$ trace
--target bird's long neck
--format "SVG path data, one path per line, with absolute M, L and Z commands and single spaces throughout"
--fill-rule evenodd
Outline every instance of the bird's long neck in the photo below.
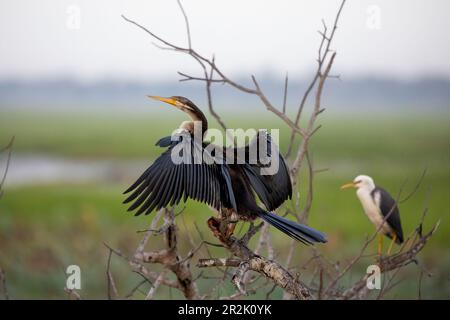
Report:
M 197 122 L 201 122 L 202 130 L 202 135 L 204 135 L 208 128 L 208 124 L 207 120 L 205 116 L 202 112 L 198 112 L 187 111 L 187 113 L 190 117 L 193 123 Z
M 371 198 L 371 194 L 375 188 L 376 187 L 371 185 L 369 186 L 365 186 L 357 189 L 356 193 L 361 202 L 365 201 Z M 364 200 L 365 198 L 366 200 Z

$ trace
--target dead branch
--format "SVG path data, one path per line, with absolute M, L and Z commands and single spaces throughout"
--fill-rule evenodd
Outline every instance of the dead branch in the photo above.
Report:
M 147 280 L 149 279 L 143 278 L 145 279 L 141 281 L 124 297 L 127 299 L 132 298 L 136 291 L 140 290 L 140 287 L 144 284 L 150 281 Z
M 115 283 L 111 270 L 110 271 L 111 265 L 111 260 L 113 251 L 110 248 L 108 258 L 106 276 L 107 276 L 108 292 L 108 298 L 109 300 L 118 298 L 119 296 Z
M 306 131 L 296 157 L 291 167 L 291 180 L 293 184 L 293 189 L 295 189 L 297 182 L 297 176 L 306 154 L 308 147 L 310 138 L 315 130 L 314 125 L 317 117 L 321 112 L 321 98 L 324 86 L 325 83 L 334 61 L 336 54 L 335 51 L 331 57 L 323 74 L 319 72 L 319 82 L 318 87 L 316 92 L 315 103 L 314 109 L 309 120 Z
M 156 279 L 155 283 L 152 285 L 145 299 L 146 300 L 152 300 L 157 290 L 163 282 L 164 276 L 165 278 L 166 272 L 168 270 L 163 270 L 158 276 Z
M 2 197 L 3 193 L 3 188 L 9 168 L 11 159 L 13 145 L 14 143 L 15 137 L 13 136 L 8 144 L 0 150 L 0 154 L 4 152 L 5 152 L 9 153 L 7 155 L 6 166 L 1 180 L 0 181 L 0 198 Z
M 158 251 L 145 252 L 144 248 L 152 231 L 146 233 L 138 249 L 132 258 L 134 268 L 140 269 L 143 274 L 148 274 L 143 267 L 141 263 L 156 263 L 161 264 L 175 275 L 177 280 L 177 284 L 175 287 L 180 290 L 187 299 L 198 299 L 199 296 L 197 287 L 193 279 L 190 269 L 190 261 L 192 256 L 188 259 L 184 259 L 178 254 L 177 239 L 177 228 L 175 222 L 173 210 L 164 209 L 165 217 L 164 216 L 165 225 L 168 225 L 167 230 L 165 232 L 166 248 Z M 155 278 L 155 283 L 158 282 L 158 286 L 161 284 L 168 284 L 164 279 L 164 274 L 160 274 Z
M 214 258 L 210 259 L 199 259 L 198 264 L 197 262 L 197 267 L 203 268 L 206 267 L 224 267 L 222 266 L 238 267 L 241 263 L 243 261 L 236 259 L 227 259 Z
M 406 252 L 401 252 L 397 254 L 380 259 L 378 263 L 381 273 L 386 273 L 394 270 L 399 269 L 411 263 L 417 263 L 416 256 L 424 247 L 433 234 L 437 230 L 439 223 L 436 223 L 432 229 L 425 235 L 418 238 Z M 343 299 L 364 298 L 368 291 L 366 285 L 369 275 L 366 274 L 359 280 L 354 283 L 351 287 L 346 290 L 338 297 Z
M 336 31 L 341 13 L 345 4 L 345 0 L 343 0 L 340 6 L 336 15 L 330 35 L 327 35 L 328 29 L 326 25 L 325 21 L 322 20 L 323 27 L 323 31 L 318 33 L 321 35 L 321 40 L 318 51 L 317 68 L 312 80 L 307 88 L 304 93 L 297 111 L 294 124 L 298 125 L 300 121 L 306 102 L 311 92 L 315 86 L 317 82 L 321 77 L 322 68 L 324 63 L 327 59 L 330 52 L 330 47 Z M 286 157 L 290 156 L 293 146 L 296 134 L 295 130 L 292 130 L 291 136 Z M 322 51 L 325 45 L 325 52 Z
M 4 152 L 8 152 L 7 158 L 6 165 L 3 175 L 0 181 L 0 198 L 2 197 L 3 193 L 3 187 L 6 180 L 6 178 L 9 169 L 12 152 L 13 145 L 14 143 L 15 137 L 13 136 L 8 144 L 0 150 L 0 154 Z M 6 282 L 6 274 L 4 270 L 0 267 L 0 283 L 1 291 L 3 294 L 5 300 L 9 300 L 9 295 Z
M 5 300 L 9 300 L 9 295 L 6 282 L 6 274 L 2 268 L 0 266 L 0 282 L 3 294 Z
M 220 231 L 224 229 L 221 225 L 225 221 L 215 218 L 210 218 L 208 221 L 208 225 L 213 233 L 225 247 L 235 256 L 241 259 L 241 261 L 238 266 L 238 270 L 233 277 L 233 282 L 240 293 L 246 292 L 244 288 L 242 288 L 241 281 L 242 276 L 249 270 L 251 270 L 262 274 L 269 279 L 275 284 L 287 291 L 299 299 L 310 299 L 312 296 L 308 288 L 300 281 L 292 275 L 276 261 L 267 259 L 262 256 L 257 255 L 251 250 L 247 246 L 242 240 L 240 240 L 233 236 L 228 236 L 224 233 Z M 236 265 L 227 265 L 231 267 L 236 267 Z M 228 259 L 223 262 L 229 261 Z

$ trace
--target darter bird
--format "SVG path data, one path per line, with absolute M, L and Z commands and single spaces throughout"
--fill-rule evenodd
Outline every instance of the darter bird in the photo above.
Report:
M 251 221 L 259 217 L 282 232 L 305 244 L 322 243 L 327 241 L 324 234 L 312 228 L 295 222 L 270 212 L 276 209 L 286 200 L 291 198 L 292 188 L 288 168 L 282 156 L 278 153 L 279 166 L 277 172 L 271 175 L 261 174 L 267 164 L 262 164 L 259 160 L 251 164 L 246 157 L 250 154 L 250 145 L 264 139 L 268 150 L 271 150 L 272 142 L 269 134 L 259 131 L 255 138 L 249 144 L 244 147 L 223 148 L 221 152 L 211 153 L 211 157 L 225 159 L 228 152 L 234 155 L 239 151 L 243 151 L 246 156 L 243 163 L 227 163 L 227 161 L 212 161 L 206 155 L 199 160 L 194 158 L 195 151 L 203 155 L 206 148 L 213 151 L 215 146 L 204 141 L 204 137 L 208 127 L 207 119 L 200 109 L 192 102 L 186 98 L 178 96 L 166 98 L 154 96 L 149 97 L 166 103 L 186 113 L 192 121 L 183 121 L 177 133 L 159 140 L 157 145 L 166 149 L 154 162 L 124 193 L 133 192 L 124 200 L 124 204 L 134 201 L 127 211 L 137 210 L 135 215 L 148 214 L 154 210 L 176 205 L 182 200 L 193 199 L 207 204 L 217 210 L 230 210 L 238 220 Z M 199 124 L 201 128 L 200 141 L 196 141 L 195 137 Z M 261 201 L 266 209 L 261 208 L 257 204 L 255 193 Z M 184 161 L 173 161 L 174 154 L 180 156 Z M 272 155 L 267 151 L 267 156 Z M 190 154 L 185 150 L 191 150 Z
M 359 175 L 350 183 L 341 186 L 341 189 L 353 188 L 357 189 L 356 193 L 362 205 L 364 211 L 379 232 L 378 241 L 378 255 L 381 255 L 382 249 L 382 233 L 392 239 L 391 243 L 388 250 L 388 256 L 395 241 L 398 245 L 404 242 L 403 234 L 398 207 L 396 202 L 390 194 L 381 187 L 376 186 L 372 178 L 366 175 Z

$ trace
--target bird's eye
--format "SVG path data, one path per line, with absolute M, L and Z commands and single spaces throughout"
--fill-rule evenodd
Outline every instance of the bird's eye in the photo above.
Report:
M 355 181 L 354 184 L 358 184 L 362 182 L 362 180 L 357 180 L 359 181 Z

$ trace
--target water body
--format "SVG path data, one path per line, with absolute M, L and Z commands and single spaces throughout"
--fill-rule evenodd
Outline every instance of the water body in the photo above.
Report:
M 96 160 L 72 159 L 42 155 L 12 155 L 5 183 L 5 186 L 14 186 L 44 184 L 63 183 L 98 183 L 123 181 L 130 177 L 136 178 L 152 162 L 149 160 L 116 160 L 104 159 Z M 2 177 L 6 164 L 6 157 L 2 157 L 0 164 L 0 173 Z

